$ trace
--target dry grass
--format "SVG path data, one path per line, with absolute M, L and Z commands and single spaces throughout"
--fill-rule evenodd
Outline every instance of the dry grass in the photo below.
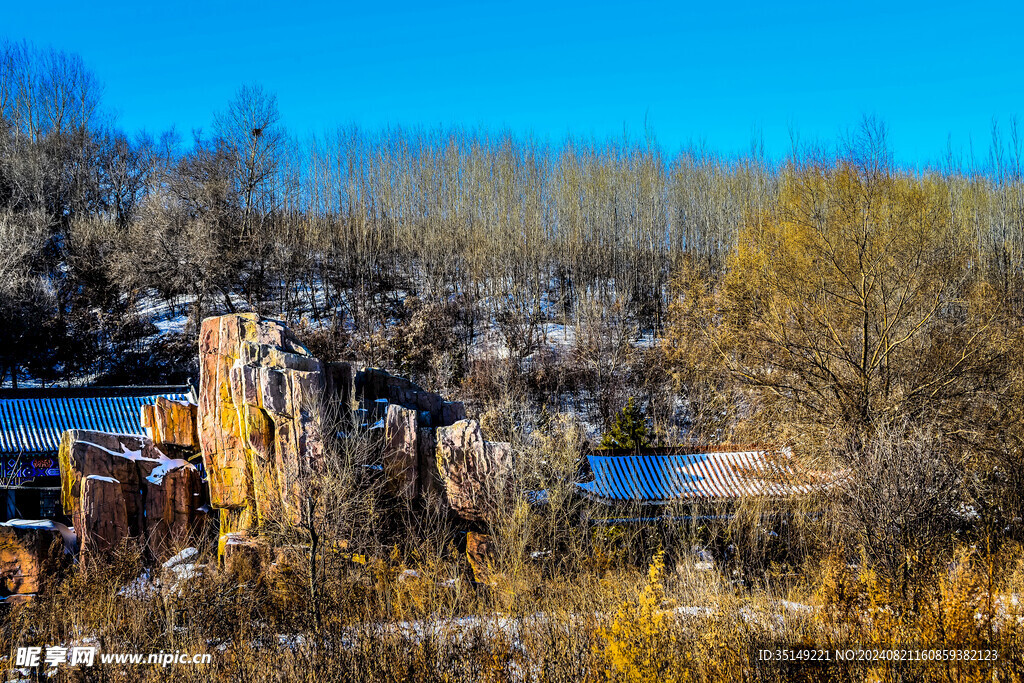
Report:
M 27 644 L 77 643 L 90 638 L 105 652 L 211 651 L 212 665 L 174 667 L 173 680 L 339 680 L 536 681 L 915 680 L 994 680 L 1015 680 L 1024 632 L 1015 596 L 1024 588 L 1019 550 L 989 558 L 967 550 L 911 605 L 869 568 L 847 566 L 844 561 L 830 557 L 787 592 L 736 588 L 719 571 L 698 571 L 690 561 L 666 568 L 663 553 L 655 555 L 646 573 L 635 567 L 587 568 L 591 558 L 578 557 L 579 570 L 565 576 L 541 564 L 499 562 L 500 579 L 492 590 L 469 587 L 465 568 L 456 556 L 386 557 L 334 566 L 326 573 L 316 608 L 323 617 L 313 626 L 313 605 L 301 598 L 302 589 L 264 574 L 240 585 L 219 573 L 139 597 L 121 594 L 120 588 L 141 566 L 127 554 L 105 570 L 77 574 L 34 603 L 13 609 L 3 622 L 4 650 Z M 758 649 L 784 644 L 836 648 L 854 644 L 882 648 L 898 645 L 998 648 L 1000 664 L 765 665 L 756 661 Z M 169 672 L 159 667 L 103 665 L 94 669 L 64 669 L 63 678 L 165 680 Z
M 399 510 L 356 470 L 369 445 L 357 438 L 325 464 L 325 479 L 312 488 L 318 513 L 309 525 L 275 531 L 275 541 L 298 547 L 285 566 L 269 567 L 241 582 L 217 570 L 213 544 L 202 547 L 200 561 L 209 567 L 202 577 L 135 593 L 123 590 L 144 570 L 140 555 L 127 547 L 108 565 L 70 574 L 32 604 L 16 607 L 0 619 L 1 652 L 12 657 L 17 646 L 92 642 L 103 652 L 210 652 L 214 660 L 207 666 L 103 665 L 62 669 L 57 680 L 104 680 L 375 681 L 531 681 L 1018 680 L 1024 616 L 1016 598 L 1024 592 L 1024 553 L 1012 543 L 993 551 L 962 545 L 928 570 L 917 564 L 909 588 L 855 551 L 816 549 L 792 555 L 784 568 L 765 547 L 758 572 L 751 553 L 709 566 L 689 548 L 750 543 L 767 508 L 745 510 L 745 523 L 669 527 L 587 527 L 578 523 L 582 505 L 562 483 L 575 459 L 565 455 L 582 446 L 576 426 L 564 417 L 553 418 L 544 433 L 519 445 L 534 449 L 522 481 L 548 485 L 550 506 L 528 509 L 519 492 L 488 531 L 499 540 L 492 587 L 475 586 L 459 544 L 459 524 L 426 510 Z M 758 650 L 786 644 L 838 649 L 852 645 L 981 646 L 1000 650 L 998 664 L 823 664 L 758 662 Z M 315 553 L 308 542 L 311 528 L 320 535 Z

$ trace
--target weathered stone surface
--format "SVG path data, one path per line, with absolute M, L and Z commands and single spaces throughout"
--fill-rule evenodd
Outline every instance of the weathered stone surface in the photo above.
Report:
M 81 527 L 75 527 L 80 539 L 82 557 L 92 554 L 110 552 L 129 536 L 129 530 L 125 499 L 120 482 L 114 478 L 92 474 L 83 479 L 81 489 Z
M 170 556 L 180 547 L 188 545 L 198 521 L 197 511 L 201 485 L 199 471 L 185 460 L 173 460 L 161 464 L 145 478 L 147 543 L 152 555 L 161 560 Z
M 494 564 L 494 550 L 491 536 L 482 533 L 468 532 L 466 538 L 466 555 L 474 575 L 474 580 L 478 583 L 493 585 L 495 576 L 493 568 Z
M 184 543 L 198 520 L 197 508 L 205 503 L 198 471 L 188 461 L 168 459 L 148 438 L 70 429 L 62 437 L 60 452 L 63 506 L 72 518 L 75 529 L 82 541 L 81 550 L 108 550 L 126 537 L 145 538 L 154 555 L 160 558 L 173 543 Z M 90 501 L 85 500 L 86 484 L 93 489 Z
M 406 501 L 413 501 L 418 496 L 420 475 L 417 446 L 418 437 L 416 425 L 417 421 L 417 411 L 392 404 L 388 406 L 385 421 L 385 430 L 383 454 L 383 468 L 389 488 L 394 495 Z
M 256 524 L 255 515 L 255 511 L 250 508 L 243 508 L 239 509 L 220 509 L 218 523 L 220 535 L 228 533 L 243 533 L 248 529 L 252 528 Z
M 281 506 L 277 473 L 275 465 L 276 437 L 274 422 L 268 413 L 253 405 L 243 405 L 242 413 L 247 450 L 247 462 L 252 480 L 256 518 L 260 520 L 270 519 Z
M 441 407 L 441 422 L 439 426 L 446 426 L 454 424 L 459 421 L 467 418 L 466 411 L 463 403 L 459 402 L 444 402 Z
M 168 399 L 164 397 L 157 397 L 155 404 L 142 406 L 141 420 L 151 440 L 158 444 L 167 444 L 192 449 L 199 448 L 197 421 L 197 406 Z
M 417 455 L 419 466 L 419 496 L 426 501 L 433 501 L 446 506 L 444 494 L 444 486 L 441 480 L 437 465 L 435 432 L 433 428 L 421 426 L 418 430 L 417 447 Z
M 497 506 L 501 503 L 510 482 L 511 468 L 511 450 L 509 445 L 485 442 L 478 423 L 474 420 L 461 420 L 452 425 L 438 429 L 436 453 L 438 470 L 450 506 L 459 516 L 472 521 L 490 521 Z
M 386 399 L 389 404 L 395 404 L 429 414 L 426 420 L 421 420 L 419 426 L 446 426 L 466 417 L 464 406 L 456 402 L 446 402 L 440 395 L 427 391 L 408 379 L 392 375 L 380 368 L 367 368 L 355 374 L 354 389 L 360 396 L 362 407 L 373 415 L 374 405 L 378 400 Z M 379 415 L 372 420 L 380 419 L 383 415 Z
M 246 321 L 241 316 L 230 315 L 205 319 L 200 330 L 199 344 L 200 382 L 197 411 L 200 443 L 208 475 L 212 505 L 221 508 L 241 508 L 246 506 L 250 498 L 245 453 L 237 410 L 232 395 L 231 370 L 240 353 L 240 344 L 246 332 Z M 273 334 L 273 327 L 259 331 L 265 336 Z M 282 329 L 275 342 L 283 343 Z M 252 315 L 251 323 L 255 324 L 256 318 Z
M 231 527 L 265 521 L 280 507 L 289 519 L 297 520 L 303 476 L 321 459 L 323 447 L 315 412 L 323 400 L 328 383 L 321 363 L 294 339 L 282 323 L 249 314 L 235 314 L 204 320 L 200 335 L 199 439 L 209 478 L 211 504 L 220 509 L 250 510 L 248 515 L 233 515 Z M 344 384 L 344 372 L 333 369 L 331 383 Z
M 154 466 L 165 457 L 155 446 L 151 440 L 131 435 L 123 435 L 83 430 L 68 430 L 62 436 L 59 456 L 62 485 L 62 505 L 71 518 L 75 529 L 82 529 L 81 502 L 83 480 L 90 475 L 114 478 L 121 487 L 129 533 L 140 535 L 144 529 L 143 504 L 140 484 L 139 467 Z
M 49 520 L 13 520 L 5 523 L 0 523 L 0 596 L 4 597 L 17 594 L 34 594 L 40 591 L 42 582 L 52 561 L 62 564 L 68 563 L 75 548 L 75 537 L 65 526 Z
M 334 362 L 324 364 L 327 398 L 331 405 L 336 407 L 338 411 L 337 417 L 342 423 L 347 425 L 351 417 L 351 413 L 356 407 L 355 372 L 350 364 L 342 362 Z

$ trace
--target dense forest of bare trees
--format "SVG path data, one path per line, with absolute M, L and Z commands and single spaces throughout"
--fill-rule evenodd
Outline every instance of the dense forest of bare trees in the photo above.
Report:
M 384 362 L 470 394 L 488 383 L 471 381 L 474 352 L 489 335 L 518 362 L 553 352 L 544 342 L 552 324 L 569 331 L 580 373 L 538 377 L 550 397 L 579 386 L 591 391 L 605 422 L 637 387 L 622 388 L 622 373 L 661 382 L 665 367 L 635 371 L 637 339 L 666 339 L 686 274 L 758 288 L 736 296 L 782 292 L 796 302 L 819 293 L 795 275 L 804 257 L 784 242 L 792 237 L 810 251 L 830 243 L 818 214 L 844 172 L 867 188 L 872 222 L 885 212 L 888 233 L 873 233 L 863 248 L 892 256 L 869 267 L 890 274 L 871 295 L 884 307 L 898 294 L 900 277 L 949 266 L 948 281 L 924 283 L 907 296 L 945 312 L 970 291 L 983 294 L 1003 317 L 1017 318 L 1024 309 L 1024 187 L 1019 130 L 994 128 L 990 154 L 982 161 L 947 158 L 933 169 L 907 170 L 894 166 L 882 124 L 871 121 L 833 150 L 800 149 L 778 161 L 756 153 L 732 158 L 693 148 L 669 154 L 650 139 L 541 141 L 509 134 L 456 129 L 367 131 L 350 126 L 302 141 L 288 134 L 271 93 L 246 85 L 213 116 L 210 131 L 127 135 L 104 113 L 101 84 L 76 55 L 9 42 L 0 49 L 0 288 L 0 383 L 177 380 L 188 374 L 191 338 L 201 317 L 221 311 L 252 309 L 306 328 L 322 352 Z M 837 340 L 836 349 L 868 351 L 831 390 L 846 414 L 869 411 L 865 386 L 886 382 L 887 398 L 907 403 L 920 392 L 891 386 L 893 356 L 912 347 L 892 338 L 905 330 L 897 325 L 873 339 Z M 789 351 L 830 329 L 826 311 L 848 294 L 839 284 L 816 299 L 816 328 L 772 340 Z M 148 314 L 158 305 L 189 316 L 184 334 L 158 334 Z M 755 385 L 777 358 L 760 357 L 760 367 L 730 367 Z M 750 256 L 751 236 L 776 242 L 770 253 Z M 860 199 L 850 195 L 826 211 L 859 211 Z M 809 229 L 778 233 L 800 211 Z M 780 267 L 763 278 L 754 277 L 766 256 Z M 815 396 L 805 385 L 793 389 L 807 408 Z M 857 242 L 855 220 L 847 215 L 845 241 Z M 792 311 L 774 311 L 777 329 Z M 969 311 L 956 330 L 976 324 Z

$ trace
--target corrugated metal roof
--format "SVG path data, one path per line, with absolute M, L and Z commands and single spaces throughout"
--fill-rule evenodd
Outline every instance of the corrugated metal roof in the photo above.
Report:
M 792 454 L 787 448 L 780 451 L 747 451 L 686 454 L 667 454 L 623 456 L 589 455 L 588 460 L 595 480 L 576 484 L 583 494 L 592 499 L 608 503 L 667 504 L 684 500 L 705 499 L 732 499 L 748 496 L 775 497 L 809 493 L 814 487 L 813 479 L 801 474 L 792 461 Z
M 0 453 L 11 454 L 58 451 L 62 433 L 69 429 L 83 429 L 144 436 L 145 432 L 140 420 L 141 405 L 154 403 L 158 395 L 176 401 L 189 401 L 188 393 L 157 392 L 146 395 L 88 397 L 0 398 Z

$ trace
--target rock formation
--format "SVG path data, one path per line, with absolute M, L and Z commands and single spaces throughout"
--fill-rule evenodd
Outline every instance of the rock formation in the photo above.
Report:
M 59 451 L 62 491 L 62 505 L 80 536 L 85 526 L 82 514 L 82 489 L 85 478 L 92 475 L 112 478 L 118 482 L 125 511 L 126 533 L 140 535 L 144 525 L 142 514 L 143 507 L 140 480 L 165 457 L 155 446 L 151 440 L 136 436 L 83 430 L 69 430 L 63 434 Z
M 56 568 L 51 563 L 64 565 L 69 562 L 75 546 L 75 537 L 66 526 L 47 520 L 15 520 L 0 524 L 0 597 L 33 595 L 39 592 L 46 573 Z
M 98 553 L 103 553 L 111 551 L 130 535 L 127 512 L 126 497 L 122 488 L 122 482 L 112 477 L 91 474 L 84 477 L 81 487 L 80 512 L 80 521 L 75 527 L 81 538 L 81 552 L 83 557 Z
M 385 440 L 382 459 L 384 472 L 392 492 L 395 496 L 408 501 L 414 500 L 418 494 L 420 476 L 417 423 L 416 411 L 396 405 L 389 405 L 385 416 Z
M 407 501 L 415 500 L 443 502 L 444 489 L 437 467 L 435 430 L 465 419 L 465 409 L 463 403 L 445 401 L 440 395 L 426 391 L 408 379 L 394 376 L 380 369 L 369 368 L 355 373 L 356 394 L 373 422 L 376 411 L 382 413 L 384 432 L 382 452 L 382 463 L 389 489 L 395 496 Z
M 200 508 L 203 502 L 200 478 L 197 469 L 185 460 L 167 458 L 149 438 L 81 430 L 69 430 L 63 434 L 59 453 L 63 506 L 72 519 L 79 541 L 82 555 L 109 551 L 130 536 L 145 539 L 152 554 L 163 559 L 173 548 L 172 540 L 184 543 L 187 536 L 199 526 L 203 518 Z
M 493 585 L 495 576 L 493 570 L 494 555 L 491 536 L 470 531 L 466 536 L 466 555 L 474 576 L 475 581 L 482 584 Z
M 199 446 L 197 426 L 197 406 L 191 403 L 174 401 L 163 397 L 157 397 L 155 404 L 142 406 L 141 421 L 151 440 L 161 446 L 167 445 L 196 450 Z
M 327 381 L 321 364 L 290 333 L 282 323 L 250 314 L 232 314 L 204 320 L 200 334 L 199 438 L 208 475 L 211 503 L 221 510 L 222 532 L 245 531 L 268 519 L 280 508 L 292 521 L 298 516 L 302 476 L 322 454 L 322 443 L 314 413 L 325 392 Z
M 347 363 L 321 363 L 281 323 L 251 314 L 235 314 L 205 319 L 199 332 L 200 378 L 198 405 L 158 398 L 155 404 L 143 407 L 140 417 L 149 437 L 76 430 L 64 432 L 59 453 L 63 505 L 77 532 L 81 557 L 105 554 L 130 538 L 144 540 L 152 556 L 161 561 L 186 544 L 207 519 L 208 505 L 219 511 L 219 562 L 239 577 L 257 574 L 273 555 L 258 534 L 249 533 L 270 520 L 297 523 L 309 477 L 322 459 L 325 447 L 321 419 L 325 413 L 356 429 L 378 429 L 382 469 L 392 494 L 403 501 L 444 505 L 467 522 L 488 524 L 507 492 L 511 470 L 510 445 L 484 441 L 478 422 L 466 420 L 464 404 L 447 401 L 410 381 L 373 368 L 356 371 Z M 0 534 L 0 592 L 34 592 L 43 550 L 60 532 L 53 527 L 24 529 L 4 526 Z M 490 544 L 488 536 L 474 534 L 467 552 L 479 575 Z M 209 493 L 197 468 L 188 461 L 201 449 Z
M 270 549 L 258 539 L 250 537 L 247 532 L 231 532 L 220 535 L 218 550 L 218 556 L 221 567 L 242 581 L 250 581 L 258 577 L 267 561 Z
M 196 504 L 201 498 L 201 482 L 198 470 L 184 460 L 170 460 L 156 467 L 145 479 L 145 505 L 147 542 L 153 555 L 159 558 L 166 557 L 188 542 L 196 530 L 202 528 L 206 519 L 205 512 L 197 508 Z
M 354 388 L 359 397 L 363 407 L 369 410 L 378 401 L 384 398 L 387 402 L 385 406 L 395 404 L 417 411 L 418 427 L 438 427 L 450 425 L 466 417 L 464 405 L 460 402 L 448 402 L 436 393 L 429 392 L 408 379 L 392 375 L 382 369 L 374 368 L 367 368 L 355 374 Z
M 461 420 L 452 425 L 438 429 L 436 451 L 437 467 L 449 506 L 461 517 L 469 521 L 490 522 L 496 509 L 507 494 L 512 472 L 511 446 L 507 443 L 486 442 L 483 438 L 478 421 L 472 420 Z

